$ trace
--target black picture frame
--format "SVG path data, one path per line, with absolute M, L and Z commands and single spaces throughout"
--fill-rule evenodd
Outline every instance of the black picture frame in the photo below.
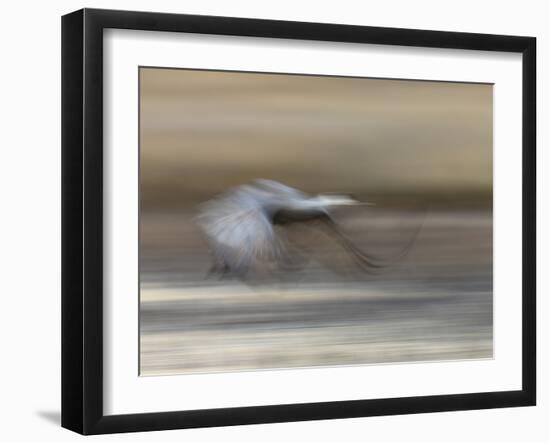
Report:
M 62 426 L 83 434 L 95 434 L 294 421 L 523 406 L 535 405 L 536 401 L 536 70 L 536 38 L 525 37 L 402 29 L 191 15 L 83 9 L 64 16 L 62 20 Z M 522 390 L 512 391 L 313 403 L 118 415 L 103 415 L 103 286 L 103 87 L 103 30 L 108 28 L 293 39 L 509 52 L 522 54 L 523 73 L 522 122 L 523 177 L 522 338 Z

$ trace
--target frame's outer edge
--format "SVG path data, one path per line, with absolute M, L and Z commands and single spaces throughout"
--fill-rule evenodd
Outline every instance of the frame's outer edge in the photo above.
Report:
M 62 17 L 62 258 L 62 426 L 82 434 L 95 433 L 94 429 L 103 415 L 102 322 L 103 204 L 102 167 L 103 158 L 102 141 L 102 28 L 89 19 L 87 10 L 81 10 Z
M 84 73 L 83 58 L 83 11 L 77 11 L 62 18 L 62 347 L 62 409 L 61 422 L 63 427 L 82 433 L 84 404 L 83 391 L 84 371 L 83 356 L 83 313 L 83 295 L 83 227 L 84 221 L 82 193 L 83 189 L 83 77 Z
M 94 20 L 88 9 L 83 9 L 84 32 L 83 51 L 84 74 L 83 79 L 84 114 L 83 137 L 84 175 L 83 179 L 84 187 L 82 196 L 84 204 L 84 235 L 83 239 L 84 249 L 84 302 L 83 343 L 84 379 L 83 383 L 84 401 L 83 415 L 84 419 L 83 434 L 96 433 L 97 424 L 103 416 L 103 246 L 103 67 L 103 28 L 100 22 Z
M 536 42 L 535 38 L 311 23 L 123 11 L 84 9 L 62 17 L 62 426 L 82 434 L 93 434 L 278 422 L 448 411 L 534 405 L 536 401 L 536 280 L 536 169 Z M 103 48 L 102 33 L 104 28 L 133 29 L 328 41 L 516 52 L 523 53 L 523 366 L 522 390 L 500 392 L 282 405 L 103 416 L 103 314 L 102 310 L 103 262 L 103 185 L 102 181 L 103 93 Z
M 347 43 L 362 43 L 380 45 L 390 45 L 489 51 L 522 52 L 532 37 L 476 33 L 379 27 L 359 25 L 309 22 L 217 16 L 135 11 L 128 11 L 85 8 L 85 14 L 91 20 L 100 23 L 102 27 L 132 30 L 146 30 L 168 32 L 182 32 L 231 36 L 306 40 Z
M 537 247 L 537 215 L 536 153 L 536 38 L 528 38 L 522 54 L 523 81 L 522 86 L 522 108 L 523 185 L 522 195 L 523 203 L 523 239 L 523 253 L 522 274 L 523 278 L 522 319 L 522 389 L 528 397 L 531 405 L 536 405 L 537 368 L 536 329 L 536 319 L 537 289 L 536 285 Z

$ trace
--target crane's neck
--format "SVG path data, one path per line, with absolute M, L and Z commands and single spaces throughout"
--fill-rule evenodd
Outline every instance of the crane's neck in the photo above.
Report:
M 309 220 L 328 215 L 328 208 L 343 205 L 352 205 L 360 203 L 346 196 L 336 195 L 321 195 L 310 198 L 291 200 L 272 207 L 270 212 L 275 223 L 286 223 L 296 221 L 300 221 Z

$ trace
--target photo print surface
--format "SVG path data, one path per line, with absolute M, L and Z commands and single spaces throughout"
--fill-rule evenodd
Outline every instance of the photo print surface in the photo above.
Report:
M 493 166 L 493 85 L 483 84 L 141 67 L 139 72 L 140 204 L 139 220 L 140 336 L 139 373 L 145 376 L 493 358 L 492 186 Z

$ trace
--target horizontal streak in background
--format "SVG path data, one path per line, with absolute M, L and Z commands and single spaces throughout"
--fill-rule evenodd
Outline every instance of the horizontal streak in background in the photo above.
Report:
M 492 89 L 491 85 L 219 72 L 142 68 L 140 72 L 140 274 L 141 296 L 140 315 L 141 375 L 153 375 L 394 362 L 487 358 L 493 357 L 492 228 Z M 392 256 L 422 222 L 422 228 L 412 251 L 403 259 L 376 275 L 361 273 L 339 245 L 326 236 L 298 225 L 284 232 L 299 265 L 297 270 L 274 276 L 272 281 L 241 282 L 234 279 L 205 278 L 212 259 L 193 218 L 198 204 L 229 188 L 261 177 L 276 180 L 310 193 L 350 192 L 362 200 L 376 201 L 377 206 L 338 211 L 334 216 L 360 248 L 382 256 Z

